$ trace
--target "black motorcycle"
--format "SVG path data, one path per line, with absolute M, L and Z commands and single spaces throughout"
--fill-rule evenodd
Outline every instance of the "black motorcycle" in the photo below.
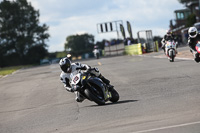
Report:
M 108 87 L 101 79 L 93 75 L 88 71 L 89 72 L 85 72 L 79 71 L 79 73 L 75 75 L 72 75 L 72 78 L 71 85 L 75 86 L 77 85 L 81 87 L 82 88 L 77 91 L 81 92 L 79 93 L 89 100 L 94 102 L 98 104 L 99 105 L 104 105 L 107 101 L 116 102 L 119 100 L 119 95 L 117 91 L 112 87 Z

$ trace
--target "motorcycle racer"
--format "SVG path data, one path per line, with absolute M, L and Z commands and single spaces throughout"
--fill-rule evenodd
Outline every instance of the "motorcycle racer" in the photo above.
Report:
M 70 76 L 73 72 L 73 74 L 77 74 L 79 69 L 80 70 L 86 71 L 90 70 L 90 73 L 96 76 L 97 77 L 98 77 L 110 88 L 114 87 L 111 84 L 110 86 L 110 81 L 103 76 L 102 75 L 99 71 L 98 68 L 92 68 L 89 66 L 85 64 L 77 63 L 79 62 L 74 63 L 70 63 L 72 62 L 66 57 L 64 58 L 62 58 L 59 63 L 60 67 L 62 71 L 60 75 L 60 79 L 63 84 L 64 82 L 64 87 L 65 87 L 67 91 L 72 92 L 74 92 L 76 96 L 75 99 L 77 102 L 81 102 L 86 98 L 82 96 L 78 91 L 80 88 L 81 87 L 77 85 L 75 86 L 71 86 L 70 82 L 72 82 L 70 81 L 72 80 Z
M 167 30 L 166 33 L 161 41 L 162 45 L 162 47 L 161 47 L 164 51 L 165 53 L 165 48 L 166 42 L 170 40 L 174 40 L 176 43 L 176 39 L 174 35 L 171 30 Z
M 200 61 L 200 59 L 199 54 L 195 48 L 196 45 L 199 40 L 200 42 L 200 34 L 198 32 L 196 27 L 190 27 L 188 31 L 189 36 L 188 39 L 188 44 L 190 48 L 190 50 L 193 54 L 194 52 L 194 59 L 198 64 Z
M 94 48 L 93 52 L 96 58 L 98 59 L 99 57 L 99 50 L 98 46 L 94 46 Z

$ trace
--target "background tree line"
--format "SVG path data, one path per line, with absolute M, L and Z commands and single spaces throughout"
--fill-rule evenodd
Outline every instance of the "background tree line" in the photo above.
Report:
M 73 56 L 78 56 L 92 51 L 94 46 L 94 36 L 92 35 L 86 34 L 82 34 L 84 35 L 73 35 L 69 36 L 66 38 L 65 49 L 67 51 L 71 51 L 71 54 L 75 55 Z
M 48 53 L 47 46 L 46 42 L 50 36 L 48 32 L 49 27 L 45 24 L 40 24 L 39 19 L 40 15 L 39 11 L 34 9 L 32 5 L 26 0 L 17 0 L 13 1 L 7 0 L 3 0 L 0 4 L 0 67 L 13 66 L 19 65 L 34 64 L 39 64 L 40 60 L 46 57 L 51 58 L 55 58 L 59 57 L 65 53 L 67 54 L 66 50 L 67 51 L 74 56 L 79 56 L 83 54 L 92 52 L 95 45 L 97 45 L 100 49 L 104 49 L 104 47 L 106 40 L 99 41 L 95 43 L 94 36 L 86 33 L 81 35 L 71 35 L 66 38 L 66 42 L 64 46 L 64 51 L 62 52 Z M 122 42 L 123 40 L 110 39 L 110 42 L 118 41 Z
M 200 0 L 178 0 L 180 3 L 185 4 L 189 3 L 190 2 L 198 2 Z
M 37 11 L 32 7 L 31 3 L 28 3 L 27 0 L 19 0 L 13 1 L 3 0 L 0 4 L 0 67 L 10 66 L 17 65 L 31 64 L 38 63 L 40 60 L 46 56 L 48 52 L 46 48 L 47 48 L 45 41 L 49 38 L 49 34 L 47 33 L 48 27 L 46 24 L 40 25 L 39 20 L 39 11 Z
M 76 57 L 86 53 L 91 53 L 94 49 L 95 44 L 99 49 L 104 49 L 105 43 L 108 40 L 103 39 L 102 41 L 98 41 L 95 43 L 95 40 L 93 35 L 85 33 L 85 34 L 80 35 L 76 34 L 78 35 L 73 35 L 66 37 L 66 41 L 64 45 L 65 49 L 65 51 L 69 51 L 73 56 L 77 56 Z M 114 44 L 118 43 L 116 42 L 121 42 L 122 44 L 123 40 L 119 39 L 112 39 L 108 42 L 110 42 Z
M 67 37 L 66 39 L 65 48 L 64 46 L 65 52 L 61 52 L 49 53 L 48 54 L 46 42 L 50 36 L 48 32 L 47 32 L 49 27 L 45 24 L 40 25 L 39 19 L 39 15 L 40 17 L 39 11 L 35 10 L 31 4 L 25 0 L 14 0 L 16 1 L 3 0 L 0 4 L 0 62 L 0 67 L 13 66 L 19 65 L 34 64 L 39 64 L 40 60 L 46 57 L 53 58 L 57 58 L 58 55 L 63 55 L 66 51 L 70 49 L 70 53 L 74 56 L 79 56 L 85 53 L 93 52 L 94 45 L 98 45 L 100 49 L 104 49 L 104 44 L 106 40 L 101 40 L 103 41 L 94 43 L 94 36 L 89 34 L 77 35 L 72 35 Z

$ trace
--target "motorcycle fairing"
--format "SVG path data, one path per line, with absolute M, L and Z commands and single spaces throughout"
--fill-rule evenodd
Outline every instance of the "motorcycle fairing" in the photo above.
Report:
M 91 82 L 91 84 L 95 84 L 99 87 L 97 88 L 101 88 L 104 96 L 104 99 L 107 100 L 109 98 L 111 98 L 111 95 L 106 89 L 103 82 L 102 81 L 102 80 L 96 77 L 90 77 L 88 80 L 89 85 Z

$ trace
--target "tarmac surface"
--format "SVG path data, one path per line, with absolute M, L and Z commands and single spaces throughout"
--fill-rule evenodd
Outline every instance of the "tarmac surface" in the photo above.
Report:
M 198 71 L 200 67 L 193 59 L 188 47 L 179 47 L 178 54 L 174 62 L 169 62 L 163 51 L 145 54 L 140 56 L 119 56 L 97 59 L 79 61 L 94 67 L 98 67 L 101 73 L 110 80 L 112 85 L 114 85 L 120 96 L 120 100 L 114 104 L 109 102 L 104 106 L 98 106 L 93 102 L 86 100 L 81 103 L 76 103 L 74 94 L 66 91 L 59 79 L 60 71 L 59 65 L 55 64 L 24 69 L 20 70 L 13 74 L 0 79 L 0 133 L 123 133 L 200 133 L 200 89 L 199 85 L 200 74 Z
M 177 49 L 178 51 L 178 53 L 175 58 L 178 59 L 184 59 L 193 60 L 193 56 L 191 52 L 190 51 L 189 47 L 184 45 L 185 46 L 182 46 Z M 142 55 L 152 55 L 150 56 L 154 55 L 158 57 L 159 59 L 159 57 L 162 58 L 166 58 L 166 56 L 164 54 L 163 50 L 161 49 L 160 48 L 159 52 L 150 53 L 144 54 Z

